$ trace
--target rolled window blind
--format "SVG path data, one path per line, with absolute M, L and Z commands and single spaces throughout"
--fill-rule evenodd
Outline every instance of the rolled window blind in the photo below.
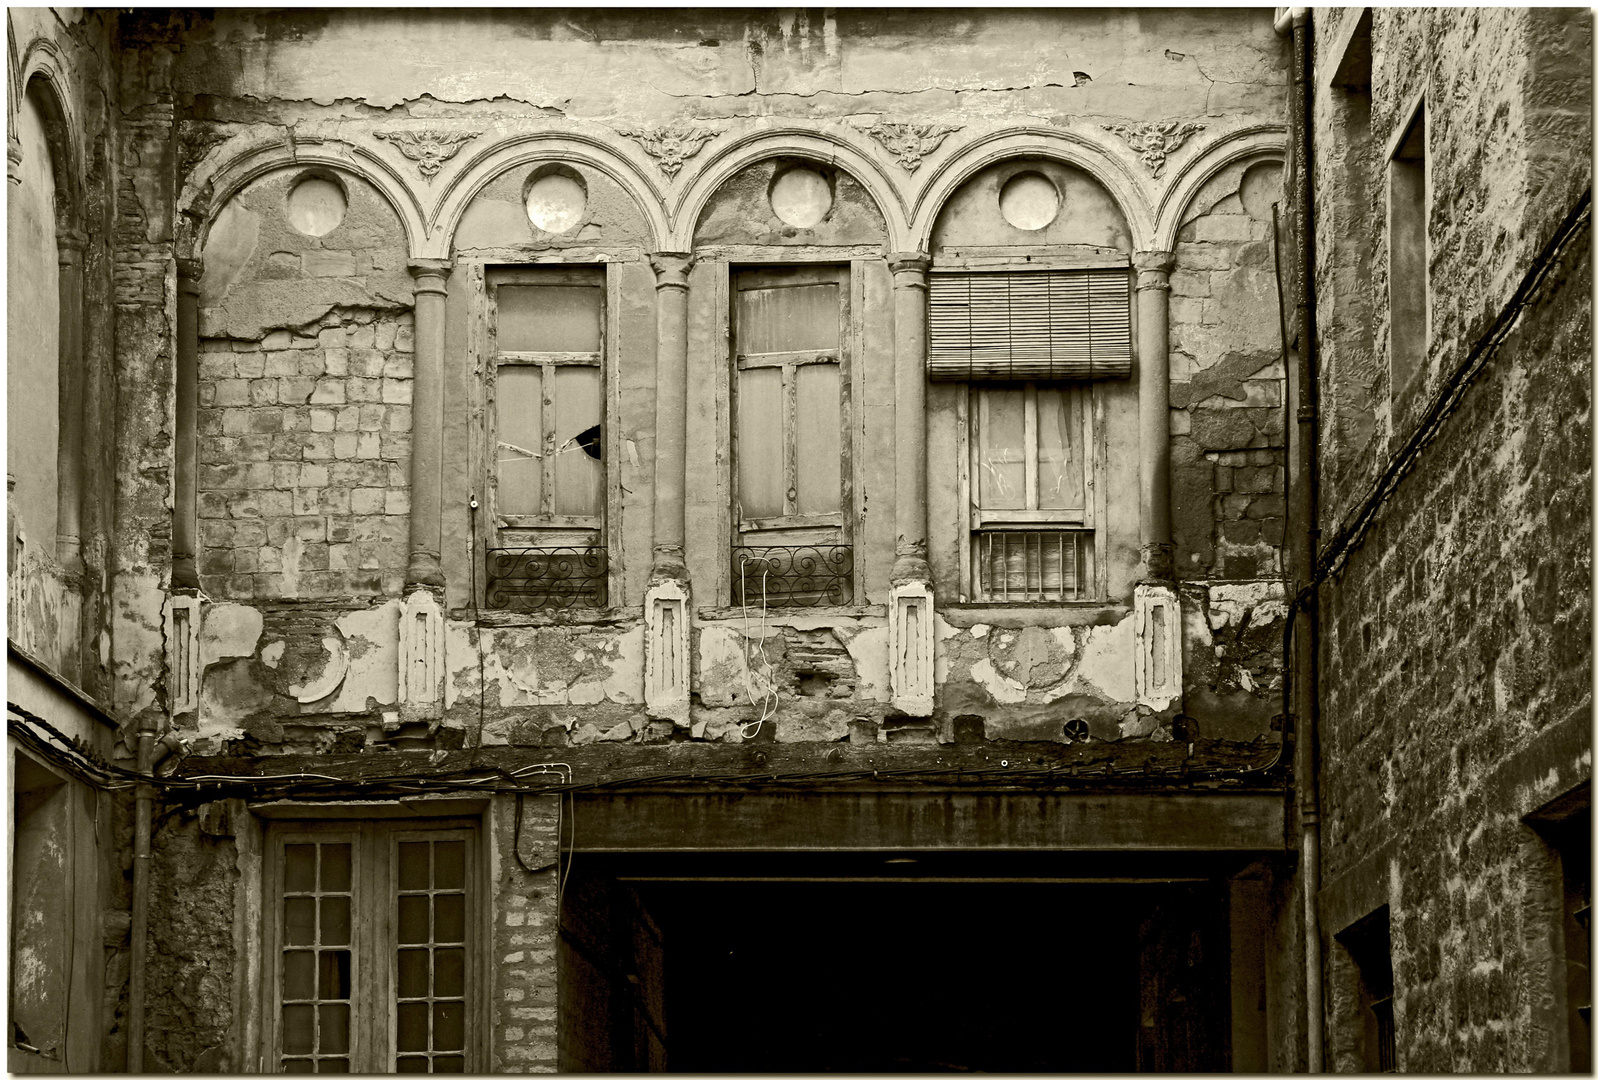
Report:
M 969 271 L 933 271 L 929 284 L 929 377 L 934 381 L 990 381 L 1119 378 L 1131 374 L 1129 293 L 1129 272 L 1124 269 Z

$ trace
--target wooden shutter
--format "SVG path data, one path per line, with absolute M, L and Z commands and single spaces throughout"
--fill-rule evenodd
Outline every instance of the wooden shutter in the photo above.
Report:
M 1081 270 L 933 270 L 929 287 L 929 377 L 934 381 L 1073 380 L 1128 377 L 1131 367 L 1129 270 L 1116 268 Z

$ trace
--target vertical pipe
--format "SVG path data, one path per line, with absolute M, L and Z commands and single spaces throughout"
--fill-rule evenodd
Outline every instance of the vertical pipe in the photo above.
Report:
M 174 438 L 174 499 L 172 525 L 172 588 L 186 590 L 199 590 L 196 561 L 196 455 L 198 356 L 198 306 L 202 268 L 199 260 L 179 259 L 177 269 L 177 306 Z
M 132 897 L 130 917 L 128 1016 L 128 1038 L 124 1072 L 141 1073 L 144 1060 L 146 974 L 153 786 L 141 781 L 135 790 L 135 807 Z M 142 721 L 137 734 L 136 767 L 139 774 L 148 775 L 152 767 L 154 740 L 154 730 Z
M 1169 342 L 1168 338 L 1170 274 L 1174 266 L 1174 255 L 1166 251 L 1144 251 L 1134 255 L 1138 309 L 1138 378 L 1140 503 L 1142 579 L 1169 581 L 1174 577 L 1170 496 Z
M 894 284 L 895 346 L 895 563 L 891 576 L 893 581 L 930 580 L 927 560 L 927 455 L 926 451 L 927 303 L 929 256 L 922 252 L 901 252 L 887 257 Z
M 82 309 L 83 263 L 87 238 L 80 232 L 62 226 L 57 232 L 59 329 L 58 343 L 60 399 L 58 453 L 58 502 L 56 548 L 57 559 L 71 574 L 81 570 L 81 516 L 85 381 L 83 358 Z
M 684 557 L 687 406 L 687 308 L 691 254 L 662 252 L 649 256 L 656 275 L 657 305 L 656 411 L 654 484 L 654 563 L 657 571 L 668 566 L 679 574 L 684 573 Z
M 444 585 L 440 556 L 442 508 L 443 367 L 447 280 L 452 268 L 446 260 L 422 259 L 410 261 L 409 270 L 415 280 L 412 427 L 410 485 L 409 555 L 405 581 L 407 589 L 422 585 L 440 587 Z

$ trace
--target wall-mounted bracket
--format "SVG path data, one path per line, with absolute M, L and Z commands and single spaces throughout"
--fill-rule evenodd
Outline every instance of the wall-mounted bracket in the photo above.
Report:
M 165 606 L 165 632 L 167 648 L 167 683 L 171 714 L 175 716 L 198 711 L 203 663 L 199 645 L 204 597 L 196 592 L 170 593 Z
M 437 715 L 441 704 L 441 684 L 444 668 L 444 625 L 443 614 L 433 590 L 419 586 L 407 594 L 400 621 L 399 642 L 398 696 L 402 710 L 411 715 Z
M 1182 693 L 1182 640 L 1180 600 L 1173 586 L 1156 583 L 1141 583 L 1135 588 L 1135 681 L 1138 703 L 1162 712 L 1174 704 L 1180 709 Z
M 930 716 L 933 710 L 935 694 L 933 621 L 934 601 L 930 583 L 913 579 L 896 582 L 890 591 L 888 638 L 891 687 L 894 707 L 911 716 Z
M 675 577 L 660 575 L 648 587 L 645 598 L 646 643 L 645 648 L 645 701 L 648 715 L 662 719 L 669 719 L 680 726 L 687 726 L 689 721 L 690 669 L 689 584 Z

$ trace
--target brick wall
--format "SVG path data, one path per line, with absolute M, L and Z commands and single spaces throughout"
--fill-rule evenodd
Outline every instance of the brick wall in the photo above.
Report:
M 202 582 L 213 597 L 272 599 L 398 594 L 407 556 L 412 336 L 412 316 L 349 312 L 312 336 L 284 330 L 271 332 L 260 342 L 210 339 L 202 343 L 199 395 L 200 468 L 198 476 Z
M 554 1072 L 557 1068 L 556 878 L 557 800 L 551 797 L 528 797 L 518 809 L 515 799 L 504 796 L 496 806 L 491 837 L 493 941 L 486 955 L 492 967 L 492 1018 L 489 1072 Z M 520 814 L 521 860 L 517 852 L 516 815 Z

